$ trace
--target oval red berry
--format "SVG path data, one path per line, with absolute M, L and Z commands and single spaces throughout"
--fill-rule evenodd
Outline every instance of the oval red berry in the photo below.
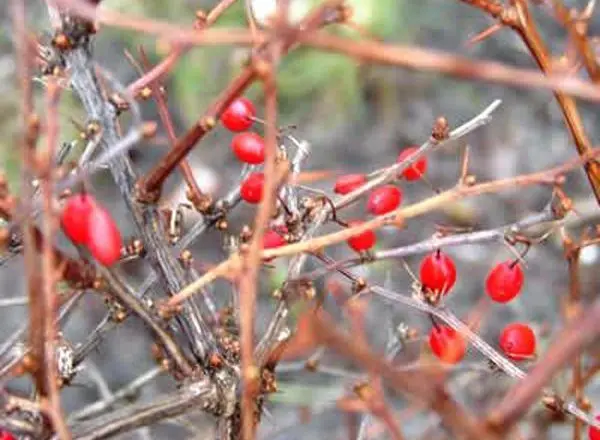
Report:
M 371 214 L 378 215 L 389 213 L 398 207 L 402 200 L 402 194 L 399 188 L 392 185 L 384 185 L 384 186 L 374 189 L 369 196 L 367 203 L 367 209 Z
M 262 244 L 263 249 L 270 249 L 277 248 L 283 246 L 287 243 L 284 235 L 287 231 L 287 228 L 283 227 L 281 230 L 271 229 L 267 230 L 263 236 L 263 246 Z M 267 259 L 264 261 L 270 261 L 273 259 L 271 258 Z
M 91 212 L 95 209 L 96 205 L 95 199 L 89 194 L 85 193 L 81 193 L 70 196 L 66 201 L 61 216 L 61 225 L 64 232 L 74 244 L 85 244 L 88 239 L 88 219 Z
M 363 174 L 349 174 L 338 177 L 336 180 L 334 187 L 334 192 L 338 194 L 343 195 L 347 194 L 353 191 L 361 186 L 367 182 L 367 177 Z
M 524 279 L 523 271 L 518 263 L 513 261 L 505 261 L 495 266 L 488 275 L 486 281 L 486 291 L 489 297 L 496 302 L 505 303 L 513 299 L 520 293 Z
M 231 131 L 237 132 L 246 130 L 252 126 L 254 117 L 256 113 L 255 107 L 251 101 L 246 98 L 242 97 L 234 100 L 225 111 L 221 114 L 221 121 L 224 126 Z
M 286 244 L 285 238 L 282 232 L 273 229 L 269 229 L 271 230 L 266 231 L 263 237 L 263 248 L 268 249 L 280 247 Z
M 453 328 L 443 325 L 439 325 L 432 328 L 429 337 L 429 343 L 432 353 L 443 362 L 453 364 L 460 362 L 465 356 L 467 346 L 464 337 Z
M 370 249 L 375 245 L 376 241 L 376 236 L 373 230 L 368 230 L 361 233 L 357 234 L 353 236 L 347 240 L 348 245 L 354 250 L 358 252 L 366 251 Z M 363 223 L 363 221 L 355 220 L 348 223 L 348 226 L 351 227 L 356 226 Z
M 260 202 L 262 198 L 263 193 L 264 179 L 264 174 L 259 172 L 251 173 L 241 185 L 240 190 L 240 194 L 241 198 L 247 202 L 252 204 L 256 204 Z
M 9 432 L 5 430 L 0 430 L 0 440 L 16 440 L 16 437 L 12 434 Z
M 500 347 L 507 357 L 517 361 L 531 358 L 535 354 L 536 346 L 536 339 L 533 330 L 525 324 L 521 323 L 513 323 L 506 326 L 500 335 L 499 342 Z
M 265 159 L 265 144 L 263 138 L 258 134 L 251 132 L 243 132 L 243 133 L 236 134 L 232 140 L 231 146 L 236 157 L 242 162 L 255 165 L 263 163 Z
M 427 167 L 427 157 L 421 156 L 410 166 L 402 171 L 400 174 L 403 177 L 408 181 L 413 181 L 422 178 L 426 171 Z M 408 147 L 402 151 L 399 155 L 397 159 L 397 163 L 402 162 L 417 151 L 419 147 Z
M 600 429 L 597 428 L 593 426 L 589 426 L 588 430 L 588 434 L 589 440 L 600 440 Z M 595 418 L 596 421 L 600 421 L 600 415 L 597 415 Z
M 87 247 L 94 258 L 99 262 L 105 266 L 111 266 L 119 260 L 121 255 L 122 241 L 118 227 L 111 214 L 101 206 L 97 206 L 90 215 L 88 219 L 88 227 L 89 233 Z
M 439 250 L 428 255 L 422 260 L 420 268 L 420 280 L 422 285 L 431 291 L 443 294 L 447 294 L 454 285 L 456 281 L 456 268 L 452 259 L 444 253 Z

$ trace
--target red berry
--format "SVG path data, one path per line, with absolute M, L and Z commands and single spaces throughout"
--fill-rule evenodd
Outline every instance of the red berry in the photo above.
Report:
M 443 325 L 439 325 L 432 328 L 429 337 L 429 343 L 432 353 L 443 362 L 453 364 L 460 362 L 464 358 L 466 351 L 466 343 L 464 337 L 453 328 Z
M 252 118 L 255 116 L 256 112 L 255 108 L 252 102 L 246 98 L 243 97 L 235 99 L 226 110 L 221 114 L 221 121 L 224 126 L 231 131 L 237 132 L 246 130 L 252 126 L 253 122 Z
M 402 194 L 399 188 L 392 185 L 384 185 L 384 186 L 377 188 L 370 193 L 367 203 L 367 208 L 369 212 L 375 215 L 382 215 L 391 212 L 399 206 L 402 200 Z
M 241 185 L 240 192 L 241 198 L 247 202 L 252 204 L 256 204 L 260 202 L 262 198 L 263 189 L 264 181 L 264 174 L 260 172 L 254 172 L 256 173 L 251 173 Z
M 265 144 L 263 138 L 257 134 L 252 132 L 245 132 L 235 135 L 231 144 L 234 153 L 240 161 L 255 165 L 263 163 L 265 159 Z
M 278 231 L 273 229 L 269 229 L 271 230 L 266 231 L 263 237 L 263 249 L 268 249 L 280 247 L 287 243 L 283 234 L 286 232 L 282 231 Z
M 90 252 L 96 260 L 105 266 L 110 266 L 117 262 L 120 258 L 121 253 L 122 241 L 120 233 L 116 223 L 110 213 L 101 206 L 97 206 L 89 216 L 87 227 L 89 232 L 87 245 Z
M 0 440 L 16 440 L 16 437 L 9 432 L 4 430 L 0 430 Z
M 490 298 L 496 302 L 505 303 L 516 297 L 519 293 L 522 287 L 524 279 L 523 271 L 518 263 L 514 261 L 505 261 L 495 266 L 490 272 L 486 280 L 486 290 Z
M 425 156 L 421 156 L 409 167 L 402 171 L 401 175 L 408 181 L 412 181 L 420 179 L 425 173 L 427 168 L 427 160 Z M 418 147 L 408 147 L 401 152 L 398 157 L 397 162 L 398 163 L 402 162 L 418 150 Z
M 593 426 L 589 426 L 588 430 L 588 434 L 589 440 L 600 440 L 600 429 L 597 428 Z M 597 415 L 595 418 L 596 421 L 600 421 L 600 415 Z
M 358 252 L 365 251 L 371 248 L 375 245 L 376 241 L 376 236 L 373 230 L 368 230 L 353 236 L 347 240 L 348 245 L 354 250 Z M 357 220 L 348 222 L 348 227 L 356 226 L 364 222 Z
M 535 335 L 531 328 L 525 324 L 519 323 L 513 323 L 506 326 L 500 335 L 499 342 L 500 347 L 507 357 L 517 361 L 529 358 L 534 355 L 536 348 L 536 342 Z
M 263 249 L 271 249 L 280 247 L 288 243 L 283 235 L 287 232 L 287 228 L 284 227 L 279 230 L 274 229 L 270 229 L 266 231 L 263 237 Z M 265 261 L 270 261 L 274 258 L 268 258 L 270 259 L 265 259 Z
M 450 257 L 439 250 L 438 250 L 424 257 L 421 263 L 420 270 L 420 280 L 423 286 L 431 291 L 446 294 L 454 286 L 456 279 L 456 268 L 454 262 Z
M 88 219 L 91 212 L 95 209 L 96 205 L 95 199 L 89 194 L 83 193 L 73 195 L 66 200 L 61 216 L 61 224 L 64 232 L 73 243 L 80 244 L 86 243 L 88 239 Z
M 353 191 L 361 186 L 367 182 L 367 177 L 363 174 L 349 174 L 338 177 L 335 182 L 334 188 L 334 192 L 338 194 L 344 195 Z

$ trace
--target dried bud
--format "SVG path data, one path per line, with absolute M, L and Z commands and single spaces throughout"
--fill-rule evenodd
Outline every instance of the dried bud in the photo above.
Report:
M 436 119 L 432 131 L 432 138 L 438 142 L 447 139 L 449 135 L 449 125 L 447 119 L 443 116 L 441 116 Z
M 149 122 L 144 122 L 142 125 L 142 134 L 145 139 L 147 139 L 151 138 L 155 136 L 157 130 L 157 126 L 156 122 L 152 121 L 147 121 Z
M 202 119 L 200 125 L 203 129 L 207 132 L 213 129 L 216 125 L 216 119 L 213 117 L 209 116 Z
M 72 48 L 72 44 L 68 36 L 61 32 L 59 32 L 53 37 L 52 41 L 52 45 L 56 48 L 62 51 L 64 51 L 68 50 Z

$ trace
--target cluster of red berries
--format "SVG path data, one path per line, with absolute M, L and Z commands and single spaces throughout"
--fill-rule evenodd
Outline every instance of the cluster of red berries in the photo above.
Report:
M 420 280 L 424 289 L 437 294 L 446 295 L 456 283 L 456 267 L 452 259 L 438 249 L 438 250 L 428 255 L 422 260 L 420 268 Z M 486 293 L 496 302 L 505 303 L 513 299 L 520 293 L 524 278 L 522 270 L 517 261 L 505 261 L 492 268 L 486 280 Z M 513 323 L 506 326 L 501 333 L 499 339 L 499 346 L 506 356 L 515 361 L 530 359 L 536 351 L 536 341 L 534 331 L 524 323 Z M 452 328 L 446 326 L 436 325 L 431 331 L 429 337 L 429 343 L 432 353 L 446 363 L 457 363 L 464 357 L 466 350 L 466 343 L 462 335 Z
M 399 207 L 402 201 L 403 195 L 401 189 L 396 186 L 391 184 L 387 184 L 374 189 L 369 195 L 367 201 L 366 208 L 369 213 L 375 215 L 382 215 L 393 211 Z M 357 189 L 368 182 L 367 176 L 363 174 L 347 174 L 337 178 L 334 185 L 334 191 L 336 194 L 345 195 Z M 376 241 L 376 235 L 371 231 L 367 231 L 350 238 L 347 242 L 352 249 L 358 252 L 367 251 L 375 245 Z M 417 161 L 400 173 L 400 177 L 408 181 L 413 181 L 418 180 L 425 174 L 427 167 L 427 161 L 425 157 L 421 157 Z M 408 147 L 401 152 L 398 157 L 397 163 L 403 162 L 419 148 L 416 147 Z M 361 222 L 356 220 L 348 224 L 356 225 Z
M 64 232 L 73 243 L 86 246 L 91 254 L 97 261 L 106 266 L 110 266 L 118 261 L 121 255 L 122 239 L 116 223 L 110 213 L 103 207 L 89 193 L 81 193 L 70 196 L 66 201 L 61 216 L 61 225 Z
M 238 133 L 232 138 L 231 147 L 236 157 L 242 162 L 252 165 L 258 165 L 263 163 L 265 159 L 265 142 L 263 138 L 256 133 L 247 131 L 254 123 L 256 116 L 256 110 L 254 104 L 246 98 L 241 97 L 234 100 L 229 106 L 221 115 L 221 122 L 224 127 L 233 132 Z M 257 172 L 249 175 L 242 184 L 240 190 L 240 195 L 243 200 L 252 204 L 258 204 L 262 198 L 262 190 L 264 182 L 264 177 L 263 173 Z
M 253 124 L 256 118 L 256 110 L 254 104 L 246 98 L 241 97 L 234 100 L 221 115 L 221 122 L 224 127 L 233 132 L 238 133 L 232 138 L 231 147 L 236 157 L 242 162 L 252 165 L 258 165 L 263 163 L 265 159 L 265 141 L 259 134 L 247 131 Z M 253 172 L 243 181 L 240 187 L 240 197 L 249 204 L 258 204 L 263 198 L 264 174 L 260 172 Z M 285 237 L 287 230 L 283 228 L 274 228 L 266 231 L 263 237 L 263 249 L 279 248 L 287 243 Z

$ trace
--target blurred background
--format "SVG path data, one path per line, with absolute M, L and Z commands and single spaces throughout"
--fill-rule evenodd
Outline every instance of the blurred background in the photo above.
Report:
M 550 91 L 516 89 L 480 82 L 461 81 L 440 75 L 357 63 L 350 58 L 299 48 L 283 60 L 278 71 L 280 125 L 295 125 L 294 136 L 312 144 L 305 170 L 330 170 L 332 178 L 311 183 L 314 187 L 330 191 L 335 174 L 369 172 L 394 163 L 402 148 L 427 141 L 434 119 L 443 114 L 454 128 L 479 113 L 495 99 L 504 101 L 490 123 L 463 140 L 431 152 L 427 177 L 434 188 L 447 189 L 456 183 L 464 144 L 471 146 L 471 171 L 481 182 L 549 168 L 575 156 L 575 150 Z M 474 46 L 468 46 L 467 40 L 493 23 L 485 14 L 453 0 L 350 0 L 356 22 L 377 39 L 444 50 L 474 58 L 491 59 L 522 67 L 536 67 L 518 38 L 506 29 Z M 344 414 L 335 408 L 335 400 L 351 390 L 347 377 L 295 372 L 280 375 L 278 393 L 270 397 L 260 435 L 270 439 L 347 438 Z M 491 305 L 479 334 L 495 346 L 499 330 L 510 321 L 529 322 L 538 334 L 540 353 L 562 323 L 561 300 L 568 291 L 567 268 L 558 234 L 532 249 L 527 256 L 524 293 L 509 305 Z M 404 230 L 384 229 L 378 233 L 378 248 L 391 248 L 430 237 L 438 225 L 483 229 L 510 223 L 542 209 L 550 200 L 551 190 L 544 187 L 530 187 L 463 201 L 409 223 Z M 169 75 L 166 84 L 170 109 L 179 134 L 183 134 L 241 67 L 248 49 L 227 47 L 201 47 L 188 52 Z M 85 370 L 76 379 L 78 386 L 64 390 L 64 405 L 69 413 L 101 397 L 103 385 L 114 391 L 153 367 L 148 340 L 140 324 L 131 319 L 111 333 L 90 358 Z M 18 157 L 19 102 L 7 1 L 0 6 L 0 159 L 13 188 L 18 191 L 19 164 Z M 448 248 L 458 267 L 458 282 L 446 304 L 462 317 L 481 300 L 486 273 L 493 264 L 512 256 L 500 243 Z M 189 156 L 200 184 L 216 198 L 225 194 L 239 178 L 241 167 L 228 146 L 232 135 L 221 128 L 214 130 Z M 102 26 L 94 44 L 94 59 L 127 85 L 139 75 L 124 56 L 125 49 L 136 56 L 141 45 L 156 64 L 169 47 L 152 37 Z M 452 373 L 450 388 L 464 402 L 479 412 L 492 405 L 512 380 L 484 368 L 486 360 L 472 349 L 464 365 Z M 209 10 L 215 1 L 104 0 L 103 7 L 128 14 L 154 18 L 191 27 L 196 9 Z M 373 300 L 368 308 L 368 332 L 375 349 L 383 348 L 391 323 L 404 322 L 426 335 L 431 325 L 427 317 L 415 311 Z M 574 234 L 595 223 L 599 212 L 582 171 L 569 174 L 565 188 L 578 213 L 567 226 Z M 88 294 L 64 330 L 66 338 L 76 345 L 99 322 L 105 310 L 101 299 Z M 410 293 L 411 277 L 398 262 L 377 263 L 355 271 L 369 280 L 401 293 Z M 61 141 L 74 140 L 79 132 L 71 119 L 83 124 L 87 119 L 72 91 L 64 90 L 60 111 Z M 586 247 L 581 260 L 582 292 L 587 303 L 597 296 L 599 248 Z M 268 293 L 286 277 L 286 259 L 265 269 L 258 328 L 264 327 L 272 306 Z M 96 177 L 95 189 L 121 219 L 124 236 L 133 231 L 108 173 Z M 130 154 L 140 172 L 149 168 L 168 148 L 162 127 L 155 141 L 135 148 Z M 544 37 L 557 55 L 565 48 L 565 33 L 541 7 L 533 7 Z M 407 438 L 445 438 L 435 429 L 437 418 L 424 414 L 402 421 Z M 225 258 L 220 236 L 211 232 L 194 245 L 197 260 L 213 264 Z M 3 298 L 22 296 L 21 261 L 14 259 L 0 272 Z M 24 323 L 25 307 L 0 308 L 0 334 L 4 340 Z M 151 438 L 202 438 L 202 431 L 193 433 L 183 425 L 162 424 L 146 433 Z M 38 35 L 48 34 L 50 27 L 42 1 L 28 1 L 29 24 Z M 589 138 L 596 143 L 600 133 L 597 106 L 581 101 L 580 107 Z M 406 205 L 435 194 L 427 183 L 401 183 Z M 215 25 L 228 27 L 245 25 L 243 2 L 238 2 Z M 138 398 L 145 400 L 173 388 L 172 380 L 162 376 L 145 387 Z M 182 182 L 177 174 L 170 179 L 165 204 L 183 201 Z M 242 205 L 230 221 L 234 230 L 250 219 L 254 210 Z M 399 359 L 400 364 L 414 362 L 419 351 L 419 339 Z M 600 410 L 600 389 L 597 381 L 585 390 L 596 408 Z M 570 433 L 564 425 L 553 424 L 547 438 L 569 438 Z M 212 291 L 222 303 L 232 290 L 226 283 L 216 283 Z M 262 90 L 257 84 L 247 93 L 262 114 Z M 159 120 L 152 101 L 141 103 L 145 120 Z M 299 17 L 317 1 L 295 0 L 293 11 Z M 326 354 L 322 364 L 355 367 L 332 354 Z M 366 216 L 361 202 L 343 213 L 345 218 Z M 349 258 L 350 250 L 343 244 L 330 250 L 334 258 Z M 555 378 L 554 389 L 564 392 L 570 383 L 568 375 Z M 355 38 L 357 31 L 335 26 L 331 32 Z M 134 265 L 123 266 L 135 280 L 145 271 Z M 39 111 L 42 107 L 43 85 L 35 82 Z M 407 259 L 408 265 L 416 272 L 421 257 Z M 390 398 L 400 410 L 407 404 L 392 394 Z M 591 25 L 591 35 L 600 29 L 599 14 Z M 197 214 L 186 212 L 186 226 L 198 219 Z M 598 360 L 598 350 L 585 359 L 586 366 Z M 27 388 L 25 381 L 15 381 L 7 387 Z M 564 1 L 568 6 L 583 7 L 586 2 Z M 210 428 L 210 423 L 194 421 L 196 428 Z M 306 424 L 298 423 L 309 411 L 313 415 Z M 73 253 L 64 239 L 60 246 Z M 524 432 L 535 432 L 533 423 Z M 72 153 L 75 159 L 84 145 Z

